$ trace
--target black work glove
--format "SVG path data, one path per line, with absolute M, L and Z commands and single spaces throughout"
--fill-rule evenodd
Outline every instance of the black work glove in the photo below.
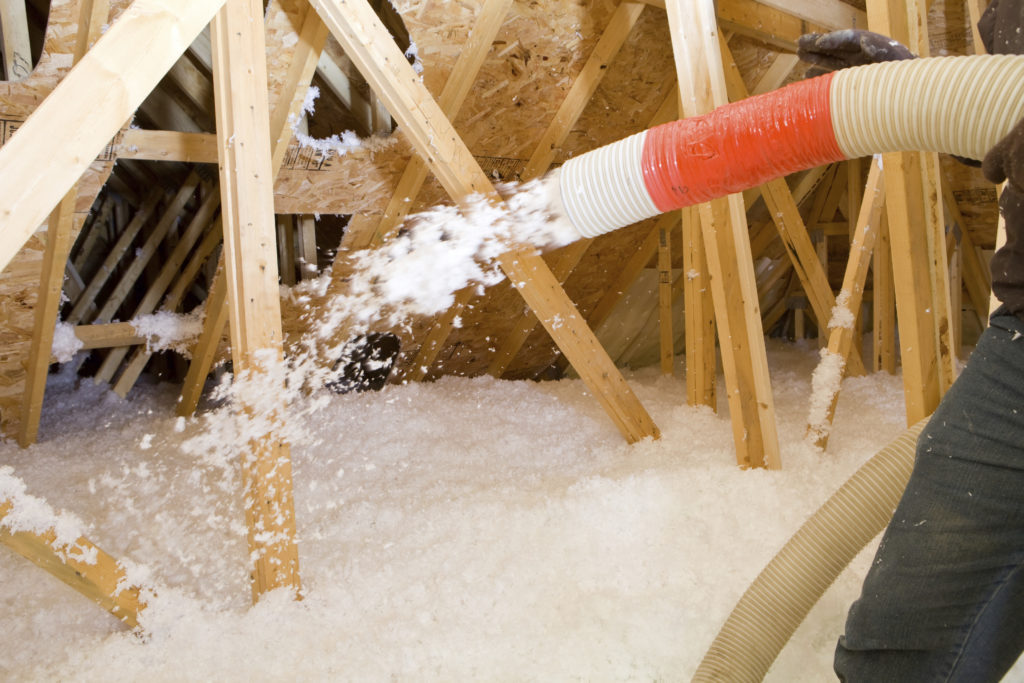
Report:
M 1024 120 L 1022 120 L 1001 140 L 986 154 L 982 164 L 982 172 L 989 181 L 997 184 L 1007 180 L 1010 186 L 1020 194 L 1024 194 Z
M 823 34 L 812 33 L 803 35 L 798 39 L 798 57 L 813 65 L 806 73 L 807 78 L 844 68 L 888 61 L 911 59 L 916 57 L 906 46 L 886 36 L 868 31 L 855 29 L 844 29 Z

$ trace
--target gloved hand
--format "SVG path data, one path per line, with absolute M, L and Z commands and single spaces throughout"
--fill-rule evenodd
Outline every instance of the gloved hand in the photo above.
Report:
M 1007 179 L 1010 186 L 1020 194 L 1024 194 L 1024 120 L 1022 120 L 1001 140 L 986 154 L 982 164 L 982 172 L 988 180 L 994 183 L 1000 183 Z
M 798 40 L 798 53 L 799 58 L 814 65 L 807 71 L 806 76 L 811 77 L 847 67 L 890 61 L 912 59 L 916 57 L 908 48 L 897 41 L 883 35 L 864 30 L 852 29 L 844 29 L 823 34 L 812 33 L 801 36 Z

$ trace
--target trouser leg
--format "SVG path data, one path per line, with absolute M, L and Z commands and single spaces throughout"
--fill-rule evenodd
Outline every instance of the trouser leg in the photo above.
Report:
M 860 599 L 851 607 L 844 637 L 839 640 L 835 660 L 836 673 L 845 681 L 998 681 L 1024 648 L 1024 385 L 1024 338 L 1017 338 L 1024 326 L 1014 317 L 986 330 L 967 366 L 920 436 L 913 473 L 865 580 Z

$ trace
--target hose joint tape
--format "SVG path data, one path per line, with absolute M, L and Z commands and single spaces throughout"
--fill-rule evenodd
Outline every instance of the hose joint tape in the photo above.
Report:
M 891 62 L 845 69 L 835 74 L 830 96 L 835 134 L 841 148 L 849 158 L 894 151 L 927 151 L 942 152 L 979 160 L 1024 117 L 1024 55 L 979 55 L 939 57 Z
M 643 174 L 647 188 L 656 206 L 663 212 L 707 201 L 756 186 L 793 172 L 845 159 L 835 139 L 830 113 L 829 92 L 833 74 L 823 76 L 792 84 L 781 89 L 717 108 L 710 113 L 661 125 L 648 131 L 643 158 Z
M 592 238 L 661 213 L 651 200 L 644 186 L 640 168 L 646 130 L 569 160 L 559 170 L 559 185 L 563 207 L 571 222 L 584 237 Z

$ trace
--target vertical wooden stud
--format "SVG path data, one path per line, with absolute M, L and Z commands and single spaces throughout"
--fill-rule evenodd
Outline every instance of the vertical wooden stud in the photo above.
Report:
M 685 332 L 685 369 L 688 406 L 700 405 L 707 406 L 717 412 L 717 372 L 716 329 L 709 273 L 705 255 L 704 240 L 697 207 L 688 207 L 682 210 L 682 234 L 684 265 L 684 309 L 686 313 Z
M 225 266 L 234 370 L 237 378 L 267 376 L 275 364 L 283 362 L 280 305 L 276 264 L 272 172 L 262 0 L 228 0 L 211 25 L 211 36 L 224 237 Z M 300 589 L 289 447 L 272 431 L 252 439 L 249 445 L 252 451 L 243 464 L 253 600 L 276 587 Z
M 21 414 L 17 437 L 20 446 L 24 448 L 36 441 L 56 325 L 59 315 L 65 267 L 68 263 L 72 242 L 73 218 L 78 191 L 75 183 L 51 213 L 47 228 L 46 242 L 40 279 L 40 286 L 34 313 L 33 341 L 28 362 Z M 73 60 L 79 61 L 100 32 L 101 25 L 108 12 L 108 4 L 103 0 L 88 0 L 82 4 L 79 19 L 79 37 Z M 24 3 L 20 0 L 0 0 L 4 8 L 1 19 L 6 20 L 13 5 L 19 5 L 24 19 Z
M 327 37 L 327 28 L 315 11 L 306 5 L 299 31 L 299 36 L 279 99 L 270 120 L 270 135 L 273 142 L 271 162 L 273 177 L 277 176 L 292 137 L 290 118 L 299 114 Z M 177 409 L 179 415 L 190 415 L 197 405 L 227 322 L 226 300 L 227 287 L 222 280 L 225 276 L 222 256 L 209 292 L 203 330 L 192 354 L 192 358 L 181 393 Z
M 894 283 L 899 324 L 903 381 L 908 425 L 931 415 L 941 399 L 947 374 L 940 365 L 940 360 L 950 358 L 949 348 L 943 354 L 939 339 L 941 326 L 945 324 L 948 333 L 948 292 L 938 294 L 933 288 L 936 278 L 933 254 L 938 227 L 934 224 L 939 194 L 927 155 L 919 153 L 893 153 L 884 156 L 888 218 L 893 260 Z M 869 28 L 902 42 L 916 52 L 927 54 L 927 23 L 921 21 L 923 8 L 920 0 L 867 0 Z M 935 309 L 945 298 L 944 311 Z
M 781 466 L 772 395 L 747 226 L 742 195 L 736 194 L 698 206 L 701 220 L 725 373 L 737 461 L 740 466 L 777 468 Z M 701 0 L 684 6 L 680 0 L 668 0 L 666 4 L 680 89 L 682 115 L 698 115 L 728 102 L 724 72 L 713 5 L 710 0 Z
M 315 219 L 313 215 L 304 214 L 296 216 L 298 241 L 298 254 L 300 261 L 300 279 L 309 279 L 315 277 L 317 273 L 317 247 L 316 242 Z
M 658 262 L 659 284 L 659 321 L 660 343 L 660 366 L 663 374 L 672 375 L 674 371 L 674 341 L 672 313 L 673 294 L 672 289 L 672 266 L 671 229 L 660 229 L 659 234 L 659 249 Z

